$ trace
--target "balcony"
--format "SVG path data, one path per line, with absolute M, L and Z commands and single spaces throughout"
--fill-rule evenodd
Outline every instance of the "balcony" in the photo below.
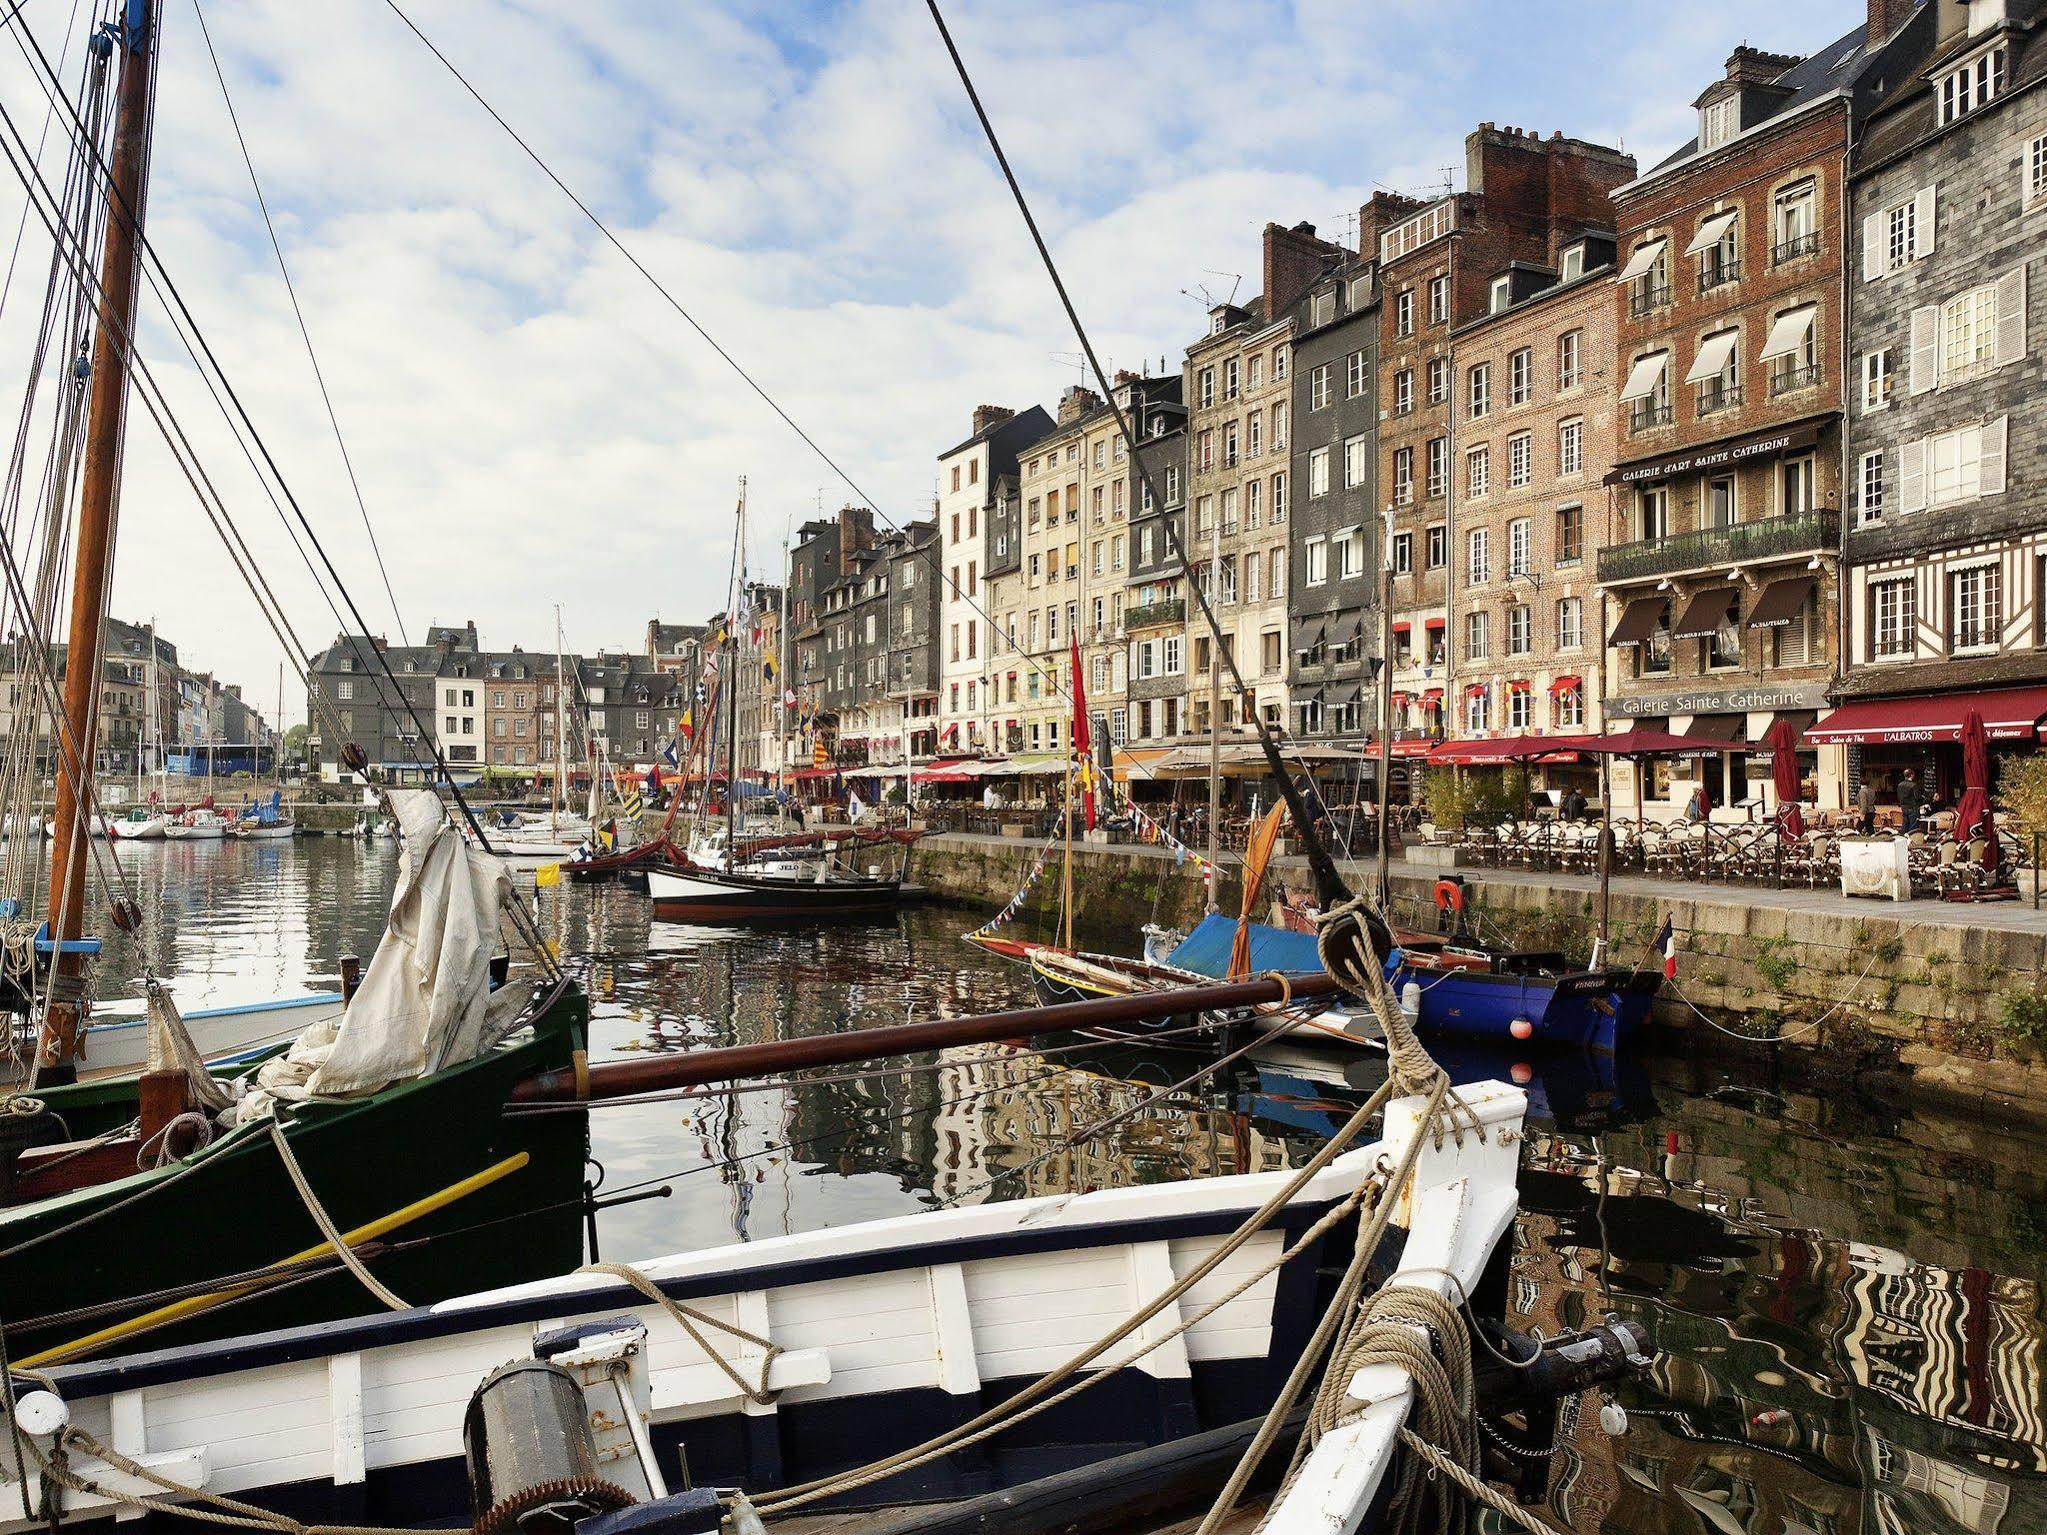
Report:
M 1738 282 L 1742 275 L 1742 264 L 1737 259 L 1702 268 L 1697 279 L 1697 292 L 1704 294 Z
M 1128 609 L 1124 614 L 1123 625 L 1126 630 L 1168 623 L 1184 622 L 1186 614 L 1186 604 L 1184 600 L 1175 598 Z
M 1597 577 L 1603 583 L 1658 577 L 1694 569 L 1723 567 L 1744 562 L 1807 555 L 1835 548 L 1839 534 L 1838 514 L 1828 509 L 1813 509 L 1801 513 L 1723 527 L 1706 528 L 1608 547 L 1598 552 Z
M 1773 265 L 1782 265 L 1794 260 L 1816 254 L 1820 248 L 1820 238 L 1817 231 L 1795 236 L 1773 244 L 1771 259 Z
M 1817 386 L 1823 379 L 1823 368 L 1816 364 L 1808 367 L 1785 368 L 1773 373 L 1770 378 L 1770 392 L 1773 398 L 1802 389 Z
M 1670 425 L 1673 420 L 1673 407 L 1667 402 L 1645 402 L 1632 407 L 1629 416 L 1629 429 L 1632 435 Z
M 1723 411 L 1739 408 L 1744 402 L 1744 386 L 1738 383 L 1713 382 L 1700 386 L 1697 396 L 1697 414 L 1701 419 Z
M 1641 282 L 1632 289 L 1630 295 L 1630 319 L 1639 319 L 1672 303 L 1672 288 L 1668 282 L 1653 284 Z

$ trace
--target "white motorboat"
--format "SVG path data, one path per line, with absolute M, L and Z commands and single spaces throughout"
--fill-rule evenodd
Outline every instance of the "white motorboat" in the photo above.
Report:
M 169 840 L 217 840 L 226 837 L 229 829 L 227 821 L 212 810 L 194 810 L 166 824 L 163 835 Z
M 138 810 L 111 822 L 110 829 L 114 839 L 127 841 L 162 840 L 170 818 L 160 813 Z
M 232 835 L 239 840 L 284 840 L 296 837 L 297 827 L 295 822 L 288 820 L 265 822 L 242 820 L 233 824 Z
M 111 835 L 109 818 L 102 813 L 93 815 L 89 818 L 87 828 L 90 837 L 105 839 Z M 43 833 L 46 838 L 55 838 L 55 823 L 53 819 L 45 819 L 42 824 Z

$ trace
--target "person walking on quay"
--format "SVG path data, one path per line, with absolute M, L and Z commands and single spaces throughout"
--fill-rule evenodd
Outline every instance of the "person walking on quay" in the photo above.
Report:
M 1897 794 L 1902 817 L 1903 832 L 1908 835 L 1919 829 L 1923 805 L 1919 784 L 1914 770 L 1907 768 L 1899 779 Z
M 1866 835 L 1874 833 L 1877 802 L 1877 789 L 1873 778 L 1865 776 L 1858 791 L 1857 800 L 1860 830 Z

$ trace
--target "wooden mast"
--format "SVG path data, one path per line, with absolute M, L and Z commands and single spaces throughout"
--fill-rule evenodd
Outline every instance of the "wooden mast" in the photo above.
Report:
M 67 773 L 64 752 L 52 753 L 56 761 L 54 823 L 48 914 L 51 937 L 62 946 L 83 934 L 90 790 L 95 763 L 100 649 L 114 541 L 128 376 L 127 355 L 136 320 L 136 288 L 154 72 L 154 8 L 150 0 L 129 0 L 124 25 L 111 30 L 121 63 L 85 441 L 64 689 L 65 728 L 72 744 Z M 75 998 L 82 982 L 83 955 L 60 948 L 54 958 L 52 993 L 39 1040 L 38 1069 L 42 1081 L 54 1084 L 72 1079 L 81 1009 Z

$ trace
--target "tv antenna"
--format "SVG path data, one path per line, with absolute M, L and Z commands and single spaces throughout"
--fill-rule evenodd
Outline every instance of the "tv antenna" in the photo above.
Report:
M 1228 295 L 1218 300 L 1207 283 L 1197 283 L 1193 289 L 1182 288 L 1182 296 L 1197 298 L 1202 302 L 1204 309 L 1211 310 L 1221 305 L 1234 303 L 1235 297 L 1242 280 L 1241 274 L 1202 268 L 1202 276 L 1231 279 Z

